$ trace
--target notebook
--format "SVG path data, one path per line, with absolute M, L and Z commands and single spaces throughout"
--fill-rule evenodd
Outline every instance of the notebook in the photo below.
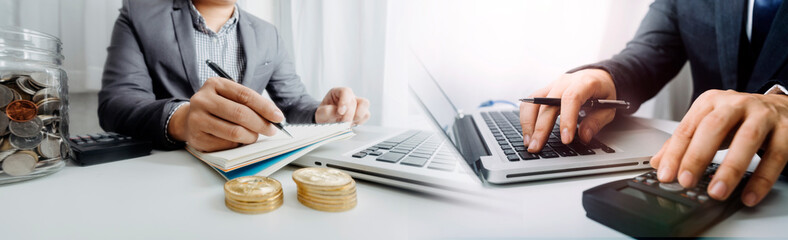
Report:
M 228 181 L 239 177 L 250 176 L 265 176 L 265 178 L 283 167 L 315 149 L 327 143 L 332 142 L 327 140 L 320 142 L 279 155 L 250 165 L 226 172 L 222 171 L 215 167 L 211 167 L 224 178 Z M 352 137 L 352 133 L 346 133 L 331 140 L 339 140 Z
M 199 151 L 187 145 L 186 150 L 200 160 L 221 171 L 228 172 L 266 160 L 318 143 L 325 143 L 336 140 L 349 138 L 354 135 L 351 128 L 351 123 L 345 123 L 319 124 L 288 124 L 284 126 L 293 136 L 292 138 L 281 132 L 273 136 L 268 136 L 260 135 L 256 143 L 241 146 L 236 148 L 220 151 L 207 153 Z M 286 162 L 279 167 L 286 165 Z

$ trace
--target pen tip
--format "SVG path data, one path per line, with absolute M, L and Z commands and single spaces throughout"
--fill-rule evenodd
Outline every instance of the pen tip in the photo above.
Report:
M 521 102 L 534 102 L 534 99 L 530 98 L 523 98 L 525 99 L 520 99 Z
M 291 138 L 295 138 L 287 131 L 288 130 L 282 129 L 282 133 L 283 132 Z

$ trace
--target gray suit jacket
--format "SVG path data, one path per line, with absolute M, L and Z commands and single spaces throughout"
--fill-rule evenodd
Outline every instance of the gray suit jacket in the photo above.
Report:
M 635 36 L 627 45 L 625 49 L 611 59 L 578 68 L 569 72 L 587 68 L 600 68 L 609 72 L 613 77 L 619 98 L 631 101 L 637 106 L 656 95 L 672 78 L 676 76 L 684 64 L 689 60 L 693 79 L 693 99 L 709 89 L 733 89 L 743 92 L 764 92 L 763 87 L 769 87 L 776 83 L 788 86 L 788 5 L 784 3 L 779 9 L 760 54 L 756 59 L 749 60 L 741 53 L 747 53 L 748 41 L 744 32 L 746 21 L 747 0 L 656 0 L 650 7 Z
M 181 144 L 173 144 L 166 140 L 165 127 L 170 113 L 179 103 L 187 101 L 200 87 L 197 67 L 196 56 L 189 0 L 124 0 L 113 31 L 102 81 L 102 88 L 99 94 L 99 105 L 98 114 L 101 126 L 106 131 L 111 131 L 153 141 L 155 147 L 165 149 L 179 148 Z M 319 103 L 308 95 L 294 68 L 294 64 L 285 49 L 282 40 L 274 26 L 244 11 L 239 11 L 239 32 L 244 51 L 246 68 L 240 83 L 258 92 L 266 90 L 279 108 L 284 112 L 289 123 L 313 122 L 315 111 Z

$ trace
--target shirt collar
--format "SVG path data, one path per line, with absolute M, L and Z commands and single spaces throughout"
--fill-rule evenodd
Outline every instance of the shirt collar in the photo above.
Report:
M 209 34 L 213 32 L 207 27 L 206 22 L 203 16 L 199 12 L 194 5 L 192 1 L 189 1 L 190 5 L 191 12 L 194 28 L 202 32 Z M 217 34 L 226 32 L 228 30 L 237 25 L 238 20 L 239 16 L 239 12 L 237 3 L 234 8 L 233 14 L 229 20 L 221 27 Z

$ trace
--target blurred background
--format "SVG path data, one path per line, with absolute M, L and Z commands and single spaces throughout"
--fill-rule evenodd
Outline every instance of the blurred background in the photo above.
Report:
M 410 51 L 418 56 L 456 104 L 466 111 L 473 111 L 485 100 L 515 101 L 546 85 L 568 70 L 578 66 L 608 58 L 620 51 L 633 36 L 649 5 L 651 0 L 401 0 L 237 0 L 240 8 L 272 23 L 279 28 L 295 61 L 297 69 L 309 91 L 318 100 L 331 88 L 337 86 L 351 87 L 357 95 L 369 98 L 373 115 L 369 124 L 408 128 L 412 118 L 421 116 L 421 110 L 411 101 L 407 86 L 408 61 L 412 61 Z M 54 34 L 64 42 L 65 67 L 70 77 L 71 115 L 72 134 L 100 132 L 96 115 L 97 93 L 101 86 L 101 76 L 111 32 L 122 0 L 0 0 L 0 25 L 14 25 Z M 686 65 L 683 71 L 655 98 L 636 112 L 637 116 L 679 120 L 689 107 L 691 88 L 689 71 Z M 161 0 L 163 4 L 169 4 L 169 0 Z

